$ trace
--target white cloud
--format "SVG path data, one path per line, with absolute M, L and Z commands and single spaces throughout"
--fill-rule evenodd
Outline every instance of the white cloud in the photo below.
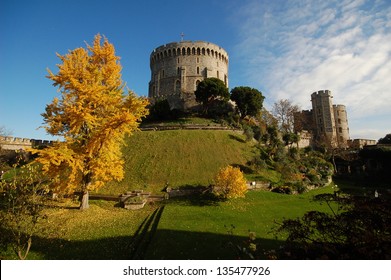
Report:
M 391 105 L 391 28 L 390 24 L 391 6 L 387 1 L 352 0 L 340 1 L 289 1 L 275 4 L 275 1 L 254 1 L 250 0 L 237 14 L 241 22 L 238 29 L 242 40 L 236 49 L 245 67 L 247 80 L 242 82 L 263 88 L 269 104 L 281 98 L 288 98 L 304 108 L 310 108 L 310 93 L 323 89 L 332 90 L 335 104 L 345 104 L 348 109 L 348 117 L 352 120 L 350 129 L 352 138 L 363 135 L 363 131 L 368 130 L 367 138 L 373 135 L 372 131 L 386 132 L 391 130 L 391 114 L 389 109 Z M 366 121 L 370 118 L 371 122 Z

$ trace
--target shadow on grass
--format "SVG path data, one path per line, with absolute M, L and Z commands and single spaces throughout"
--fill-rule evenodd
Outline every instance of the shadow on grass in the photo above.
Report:
M 377 184 L 375 179 L 371 180 L 367 177 L 363 176 L 357 176 L 345 177 L 341 176 L 337 177 L 333 177 L 334 185 L 338 185 L 338 189 L 344 193 L 351 195 L 360 196 L 368 196 L 370 197 L 375 195 L 375 191 L 382 196 L 386 196 L 391 197 L 391 183 L 386 183 L 382 185 Z
M 206 260 L 211 259 L 216 260 L 245 259 L 248 257 L 240 253 L 237 246 L 245 247 L 248 238 L 241 236 L 234 236 L 227 234 L 220 234 L 201 232 L 191 232 L 175 230 L 158 229 L 150 235 L 146 234 L 140 240 L 138 236 L 124 236 L 81 241 L 70 241 L 62 239 L 44 239 L 35 237 L 33 241 L 33 246 L 32 250 L 46 260 L 135 260 L 139 259 L 152 260 L 164 260 L 187 259 Z M 261 252 L 276 249 L 283 244 L 281 241 L 270 239 L 257 239 L 257 245 Z M 266 259 L 267 255 L 261 253 L 258 257 L 262 259 Z M 137 239 L 137 248 L 133 247 Z
M 39 253 L 43 259 L 50 260 L 122 260 L 129 259 L 129 255 L 131 244 L 131 236 L 119 236 L 115 237 L 111 237 L 93 240 L 79 240 L 49 239 L 45 239 L 34 236 L 32 250 Z
M 173 203 L 177 205 L 186 206 L 218 206 L 220 202 L 225 201 L 215 196 L 213 193 L 208 192 L 206 193 L 199 193 L 187 196 L 183 196 L 173 197 L 169 199 L 166 203 Z
M 244 248 L 248 245 L 248 237 L 236 236 L 228 234 L 219 234 L 203 232 L 196 232 L 162 229 L 158 229 L 154 238 L 145 254 L 145 259 L 165 259 L 172 260 L 176 259 L 217 260 L 224 260 L 245 259 L 249 257 L 241 252 L 237 246 Z M 270 239 L 256 239 L 259 259 L 267 259 L 267 252 L 278 248 L 282 245 L 281 241 Z
M 143 221 L 137 230 L 134 235 L 116 236 L 91 240 L 68 240 L 61 238 L 45 238 L 38 236 L 33 236 L 32 247 L 30 253 L 34 252 L 34 255 L 39 256 L 43 259 L 50 260 L 52 259 L 57 260 L 118 260 L 143 259 L 146 250 L 154 236 L 156 231 L 165 206 L 162 206 L 158 208 Z M 1 237 L 8 236 L 12 236 L 12 233 L 0 226 L 0 231 Z M 7 251 L 7 247 L 0 247 L 0 254 Z M 1 246 L 3 243 L 0 237 Z
M 144 259 L 144 256 L 147 249 L 155 235 L 161 217 L 164 210 L 165 206 L 162 206 L 157 209 L 143 221 L 143 222 L 139 227 L 133 236 L 130 248 L 130 254 L 129 259 Z
M 235 140 L 241 143 L 246 143 L 245 140 L 244 140 L 240 137 L 236 135 L 230 134 L 229 133 L 229 138 L 233 140 Z
M 159 222 L 165 206 L 161 206 L 145 219 L 136 231 L 134 235 L 109 237 L 92 240 L 67 240 L 60 238 L 43 238 L 34 236 L 31 252 L 45 260 L 111 260 L 164 259 L 216 259 L 245 259 L 249 257 L 242 253 L 238 248 L 247 246 L 248 238 L 243 236 L 237 236 L 230 234 L 219 234 L 204 232 L 195 232 L 176 230 L 158 229 Z M 276 249 L 282 245 L 281 241 L 270 239 L 256 239 L 258 251 L 257 258 L 266 259 L 268 250 Z
M 32 258 L 38 258 L 46 260 L 98 260 L 102 259 L 113 260 L 129 259 L 129 254 L 131 242 L 131 236 L 120 236 L 91 240 L 68 240 L 60 238 L 44 238 L 37 236 L 32 236 L 32 246 L 28 258 L 36 256 Z M 14 259 L 16 256 L 11 250 L 10 244 L 9 247 L 8 245 L 9 250 L 5 247 L 1 247 L 2 253 L 7 253 L 6 258 Z M 3 234 L 5 229 L 0 229 L 1 233 Z
M 233 167 L 238 168 L 244 173 L 247 174 L 254 174 L 254 170 L 251 168 L 245 165 L 241 164 L 232 164 Z

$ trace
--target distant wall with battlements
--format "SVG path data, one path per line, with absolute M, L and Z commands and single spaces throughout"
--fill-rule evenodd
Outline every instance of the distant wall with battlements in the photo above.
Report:
M 52 145 L 53 141 L 43 140 L 24 138 L 15 137 L 9 136 L 0 136 L 0 148 L 4 150 L 25 150 L 29 148 L 35 148 Z

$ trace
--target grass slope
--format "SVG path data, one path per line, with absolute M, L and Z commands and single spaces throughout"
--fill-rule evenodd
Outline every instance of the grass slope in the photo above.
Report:
M 245 164 L 253 155 L 253 145 L 249 143 L 245 143 L 244 138 L 241 134 L 230 131 L 177 130 L 171 130 L 169 131 L 150 131 L 138 132 L 128 138 L 127 145 L 123 150 L 125 162 L 125 178 L 120 182 L 112 182 L 100 191 L 102 193 L 111 193 L 116 194 L 133 189 L 141 189 L 146 188 L 155 192 L 164 188 L 167 181 L 171 187 L 187 185 L 207 185 L 211 183 L 213 177 L 220 168 L 228 165 L 237 164 Z

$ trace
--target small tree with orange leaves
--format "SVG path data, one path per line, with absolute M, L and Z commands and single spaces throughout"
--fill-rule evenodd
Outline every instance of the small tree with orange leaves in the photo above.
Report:
M 214 190 L 214 194 L 221 198 L 228 199 L 233 198 L 244 197 L 247 191 L 246 181 L 242 173 L 239 168 L 236 168 L 231 166 L 227 166 L 227 167 L 220 169 L 215 178 L 214 183 L 215 181 Z
M 52 180 L 52 189 L 57 192 L 69 193 L 77 191 L 81 193 L 81 202 L 80 209 L 88 209 L 88 193 L 101 187 L 110 180 L 121 180 L 124 174 L 121 147 L 123 143 L 125 134 L 129 134 L 137 129 L 142 117 L 146 116 L 148 112 L 146 106 L 149 102 L 145 99 L 136 97 L 130 90 L 126 89 L 121 77 L 121 66 L 113 45 L 105 37 L 102 45 L 99 33 L 95 38 L 92 46 L 87 45 L 87 48 L 78 48 L 65 55 L 57 55 L 63 63 L 58 65 L 59 70 L 56 75 L 49 70 L 49 78 L 54 82 L 54 86 L 58 86 L 62 97 L 54 99 L 52 103 L 47 105 L 46 112 L 42 114 L 45 124 L 45 129 L 49 134 L 62 137 L 65 141 L 57 142 L 52 146 L 36 152 L 40 155 L 36 160 L 42 164 L 42 169 Z

